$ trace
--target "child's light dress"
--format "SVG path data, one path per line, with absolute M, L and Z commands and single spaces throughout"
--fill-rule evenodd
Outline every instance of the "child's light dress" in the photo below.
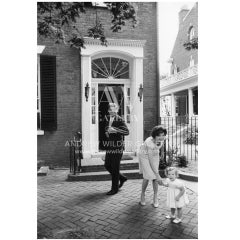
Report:
M 170 208 L 181 208 L 189 203 L 189 200 L 187 195 L 185 186 L 184 186 L 183 182 L 178 179 L 176 179 L 173 181 L 172 181 L 169 179 L 167 179 L 166 182 L 168 184 L 167 195 L 167 206 Z M 175 198 L 179 193 L 180 191 L 179 187 L 183 187 L 185 188 L 185 192 L 184 192 L 183 196 L 180 197 L 179 201 L 176 201 Z
M 153 142 L 153 138 L 152 137 L 148 137 L 140 147 L 140 149 L 138 153 L 139 163 L 139 170 L 140 174 L 143 174 L 143 178 L 149 180 L 157 179 L 156 178 L 156 176 L 154 172 L 158 172 L 159 164 L 159 150 L 161 147 L 162 146 L 158 146 Z

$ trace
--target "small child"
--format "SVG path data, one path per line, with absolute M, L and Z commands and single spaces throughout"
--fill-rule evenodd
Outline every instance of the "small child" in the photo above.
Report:
M 164 186 L 168 187 L 167 194 L 167 205 L 171 210 L 171 215 L 167 215 L 166 218 L 171 219 L 173 219 L 174 224 L 175 223 L 179 223 L 181 222 L 182 214 L 182 207 L 188 204 L 189 202 L 185 187 L 183 183 L 183 182 L 178 179 L 177 180 L 178 174 L 178 170 L 174 167 L 170 167 L 166 169 L 167 177 L 168 177 L 166 181 L 166 182 L 161 181 L 160 185 L 164 185 Z M 177 208 L 177 217 L 175 216 L 175 212 Z

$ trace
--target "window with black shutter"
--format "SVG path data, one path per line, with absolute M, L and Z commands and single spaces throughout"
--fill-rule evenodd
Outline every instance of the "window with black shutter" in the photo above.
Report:
M 38 91 L 38 127 L 42 130 L 49 131 L 53 131 L 57 129 L 57 114 L 56 91 L 56 56 L 54 56 L 40 55 L 40 67 L 38 67 L 38 71 L 40 71 L 40 74 L 38 74 L 38 78 L 40 78 L 40 84 L 38 80 L 38 82 L 40 86 L 40 91 Z

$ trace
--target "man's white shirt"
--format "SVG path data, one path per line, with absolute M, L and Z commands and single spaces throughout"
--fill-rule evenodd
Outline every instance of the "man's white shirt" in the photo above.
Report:
M 109 127 L 111 127 L 114 120 L 114 117 L 116 116 L 110 116 L 109 125 Z

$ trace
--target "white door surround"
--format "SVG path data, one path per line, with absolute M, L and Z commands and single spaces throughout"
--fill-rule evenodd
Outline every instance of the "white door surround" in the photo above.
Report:
M 98 84 L 124 84 L 124 89 L 126 90 L 126 87 L 130 87 L 131 97 L 130 96 L 131 111 L 130 134 L 129 139 L 131 142 L 131 151 L 135 152 L 143 140 L 143 103 L 144 99 L 140 102 L 138 95 L 140 84 L 143 84 L 143 48 L 146 41 L 144 40 L 111 39 L 107 39 L 108 43 L 108 47 L 101 45 L 100 40 L 85 38 L 85 44 L 86 48 L 81 50 L 81 90 L 82 112 L 82 131 L 83 153 L 83 158 L 90 158 L 99 149 L 96 145 L 96 133 L 98 129 L 98 125 L 93 126 L 92 121 L 92 101 L 94 101 L 92 97 L 92 88 L 95 88 L 96 102 L 98 99 Z M 129 63 L 129 69 L 130 75 L 129 79 L 117 79 L 107 78 L 101 79 L 97 78 L 93 79 L 91 71 L 91 61 L 99 57 L 116 57 L 127 60 Z M 88 101 L 86 101 L 85 94 L 85 87 L 87 83 L 90 85 Z M 124 96 L 127 92 L 125 91 Z M 98 120 L 98 115 L 96 117 Z

